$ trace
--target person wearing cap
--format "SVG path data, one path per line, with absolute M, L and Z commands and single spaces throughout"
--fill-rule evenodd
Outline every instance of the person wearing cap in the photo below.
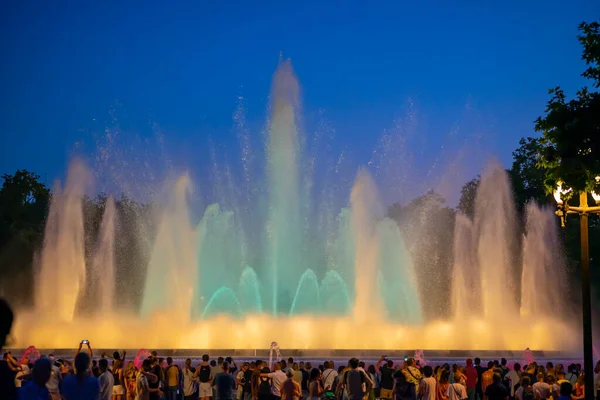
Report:
M 474 400 L 475 398 L 476 391 L 478 379 L 478 374 L 476 369 L 473 364 L 473 360 L 469 357 L 466 361 L 465 376 L 466 374 L 466 385 L 467 395 L 469 400 Z
M 288 369 L 286 373 L 287 378 L 280 387 L 281 397 L 282 400 L 298 400 L 302 394 L 300 384 L 294 380 L 294 372 L 292 369 Z

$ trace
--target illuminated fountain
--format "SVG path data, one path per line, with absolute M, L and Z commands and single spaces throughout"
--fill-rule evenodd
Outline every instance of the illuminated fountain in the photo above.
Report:
M 193 223 L 188 201 L 192 183 L 185 174 L 168 189 L 169 197 L 161 206 L 144 276 L 145 285 L 139 310 L 120 310 L 115 282 L 115 231 L 130 228 L 117 221 L 114 201 L 108 198 L 90 263 L 86 264 L 82 204 L 90 179 L 87 171 L 80 162 L 72 164 L 65 189 L 54 189 L 37 279 L 35 310 L 21 314 L 14 333 L 19 347 L 34 344 L 39 348 L 75 347 L 83 336 L 97 347 L 142 348 L 267 348 L 274 339 L 282 348 L 417 349 L 563 348 L 575 335 L 559 317 L 548 312 L 552 303 L 539 303 L 530 280 L 563 265 L 550 249 L 555 248 L 556 226 L 548 214 L 532 204 L 529 208 L 522 269 L 515 211 L 508 178 L 500 166 L 492 163 L 484 175 L 477 195 L 474 221 L 458 214 L 454 242 L 455 267 L 452 276 L 452 309 L 445 320 L 431 321 L 423 318 L 422 307 L 434 293 L 419 293 L 416 272 L 397 223 L 386 216 L 375 182 L 367 169 L 359 169 L 351 192 L 346 194 L 346 207 L 325 213 L 325 218 L 314 218 L 316 206 L 306 194 L 309 180 L 301 167 L 302 149 L 298 125 L 299 87 L 290 63 L 284 62 L 274 75 L 266 146 L 267 160 L 263 187 L 253 178 L 255 198 L 243 203 L 209 204 L 199 222 Z M 79 304 L 93 294 L 98 305 L 93 315 L 77 312 Z M 555 295 L 561 291 L 552 280 L 544 281 L 544 293 Z M 323 229 L 316 220 L 337 221 L 337 226 Z M 245 168 L 245 183 L 251 181 Z

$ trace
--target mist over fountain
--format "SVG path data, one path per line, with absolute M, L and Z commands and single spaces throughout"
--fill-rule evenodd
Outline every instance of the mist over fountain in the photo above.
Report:
M 568 345 L 576 347 L 575 336 L 562 315 L 554 311 L 561 302 L 563 263 L 557 248 L 557 226 L 551 211 L 539 209 L 534 203 L 527 206 L 527 237 L 519 239 L 517 218 L 508 177 L 500 165 L 492 162 L 483 174 L 477 194 L 474 219 L 458 214 L 454 235 L 454 268 L 450 284 L 452 305 L 445 320 L 433 321 L 424 319 L 422 308 L 435 293 L 419 293 L 414 265 L 397 223 L 386 216 L 375 181 L 367 169 L 359 167 L 351 193 L 346 193 L 347 206 L 333 211 L 309 199 L 306 172 L 300 167 L 303 154 L 298 126 L 299 86 L 290 62 L 282 62 L 273 78 L 271 96 L 271 110 L 266 141 L 266 185 L 247 192 L 250 200 L 208 205 L 199 223 L 193 224 L 188 197 L 194 185 L 186 174 L 169 187 L 167 200 L 160 206 L 144 278 L 145 285 L 139 310 L 119 310 L 115 278 L 115 239 L 118 229 L 138 229 L 121 225 L 112 198 L 108 198 L 91 261 L 86 263 L 84 233 L 83 196 L 89 189 L 89 171 L 79 162 L 72 163 L 64 190 L 57 184 L 52 199 L 39 266 L 35 309 L 20 316 L 14 333 L 18 344 L 49 348 L 74 347 L 83 336 L 99 347 L 244 348 L 265 348 L 275 339 L 282 348 L 359 349 L 415 348 L 424 349 L 564 349 Z M 80 303 L 91 296 L 96 299 L 93 315 L 79 314 Z M 323 220 L 336 222 L 334 228 L 323 229 Z M 364 334 L 356 335 L 356 329 L 369 324 Z M 542 283 L 543 297 L 535 292 Z M 313 243 L 327 243 L 317 249 Z

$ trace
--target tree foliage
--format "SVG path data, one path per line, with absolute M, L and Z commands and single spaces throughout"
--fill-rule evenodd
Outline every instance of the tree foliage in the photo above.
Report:
M 2 176 L 3 183 L 0 192 L 0 276 L 0 290 L 9 296 L 22 289 L 24 285 L 32 285 L 32 266 L 35 251 L 41 243 L 45 218 L 50 198 L 50 191 L 40 180 L 39 176 L 26 170 L 18 170 L 13 174 L 6 174 Z M 26 302 L 22 295 L 19 299 Z
M 508 172 L 510 177 L 514 192 L 517 209 L 522 213 L 526 204 L 531 201 L 535 201 L 539 205 L 544 205 L 553 201 L 551 196 L 545 192 L 544 184 L 545 178 L 545 171 L 539 168 L 541 153 L 543 148 L 540 142 L 540 138 L 524 137 L 519 142 L 519 147 L 513 151 L 513 162 L 511 168 Z
M 457 208 L 458 211 L 472 219 L 474 218 L 475 208 L 475 201 L 477 190 L 479 186 L 480 182 L 480 174 L 478 176 L 469 181 L 465 183 L 461 189 L 461 194 Z
M 544 182 L 546 191 L 550 193 L 556 188 L 558 182 L 565 182 L 567 186 L 573 188 L 575 193 L 594 189 L 596 176 L 600 173 L 600 93 L 590 91 L 585 86 L 577 92 L 574 99 L 568 100 L 564 92 L 559 86 L 549 91 L 552 96 L 547 104 L 546 115 L 538 118 L 535 122 L 536 131 L 542 132 L 540 160 L 538 166 L 546 171 Z M 579 26 L 580 34 L 578 38 L 583 47 L 582 58 L 588 67 L 581 75 L 591 80 L 594 87 L 600 87 L 600 24 L 596 22 L 584 23 Z

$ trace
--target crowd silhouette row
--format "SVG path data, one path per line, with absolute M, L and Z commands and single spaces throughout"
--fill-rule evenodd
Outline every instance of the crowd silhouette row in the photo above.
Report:
M 127 360 L 127 354 L 118 352 L 95 359 L 89 342 L 83 341 L 72 361 L 50 355 L 38 357 L 34 362 L 24 354 L 19 361 L 9 352 L 5 352 L 0 367 L 0 398 L 10 400 L 80 400 L 305 400 L 418 400 L 504 400 L 508 399 L 527 400 L 549 399 L 570 400 L 584 399 L 584 374 L 579 364 L 564 365 L 549 362 L 542 366 L 534 362 L 521 366 L 518 362 L 510 367 L 506 360 L 490 361 L 484 366 L 479 358 L 467 359 L 464 365 L 446 364 L 431 366 L 408 357 L 396 363 L 383 355 L 376 363 L 368 365 L 354 357 L 344 365 L 336 366 L 334 361 L 326 361 L 319 366 L 303 361 L 296 362 L 293 358 L 268 363 L 262 360 L 237 362 L 230 357 L 211 359 L 207 354 L 195 363 L 189 357 L 180 365 L 170 357 L 159 357 L 155 351 L 143 358 L 139 356 L 132 360 Z M 600 391 L 600 361 L 594 371 L 596 385 L 595 392 Z

